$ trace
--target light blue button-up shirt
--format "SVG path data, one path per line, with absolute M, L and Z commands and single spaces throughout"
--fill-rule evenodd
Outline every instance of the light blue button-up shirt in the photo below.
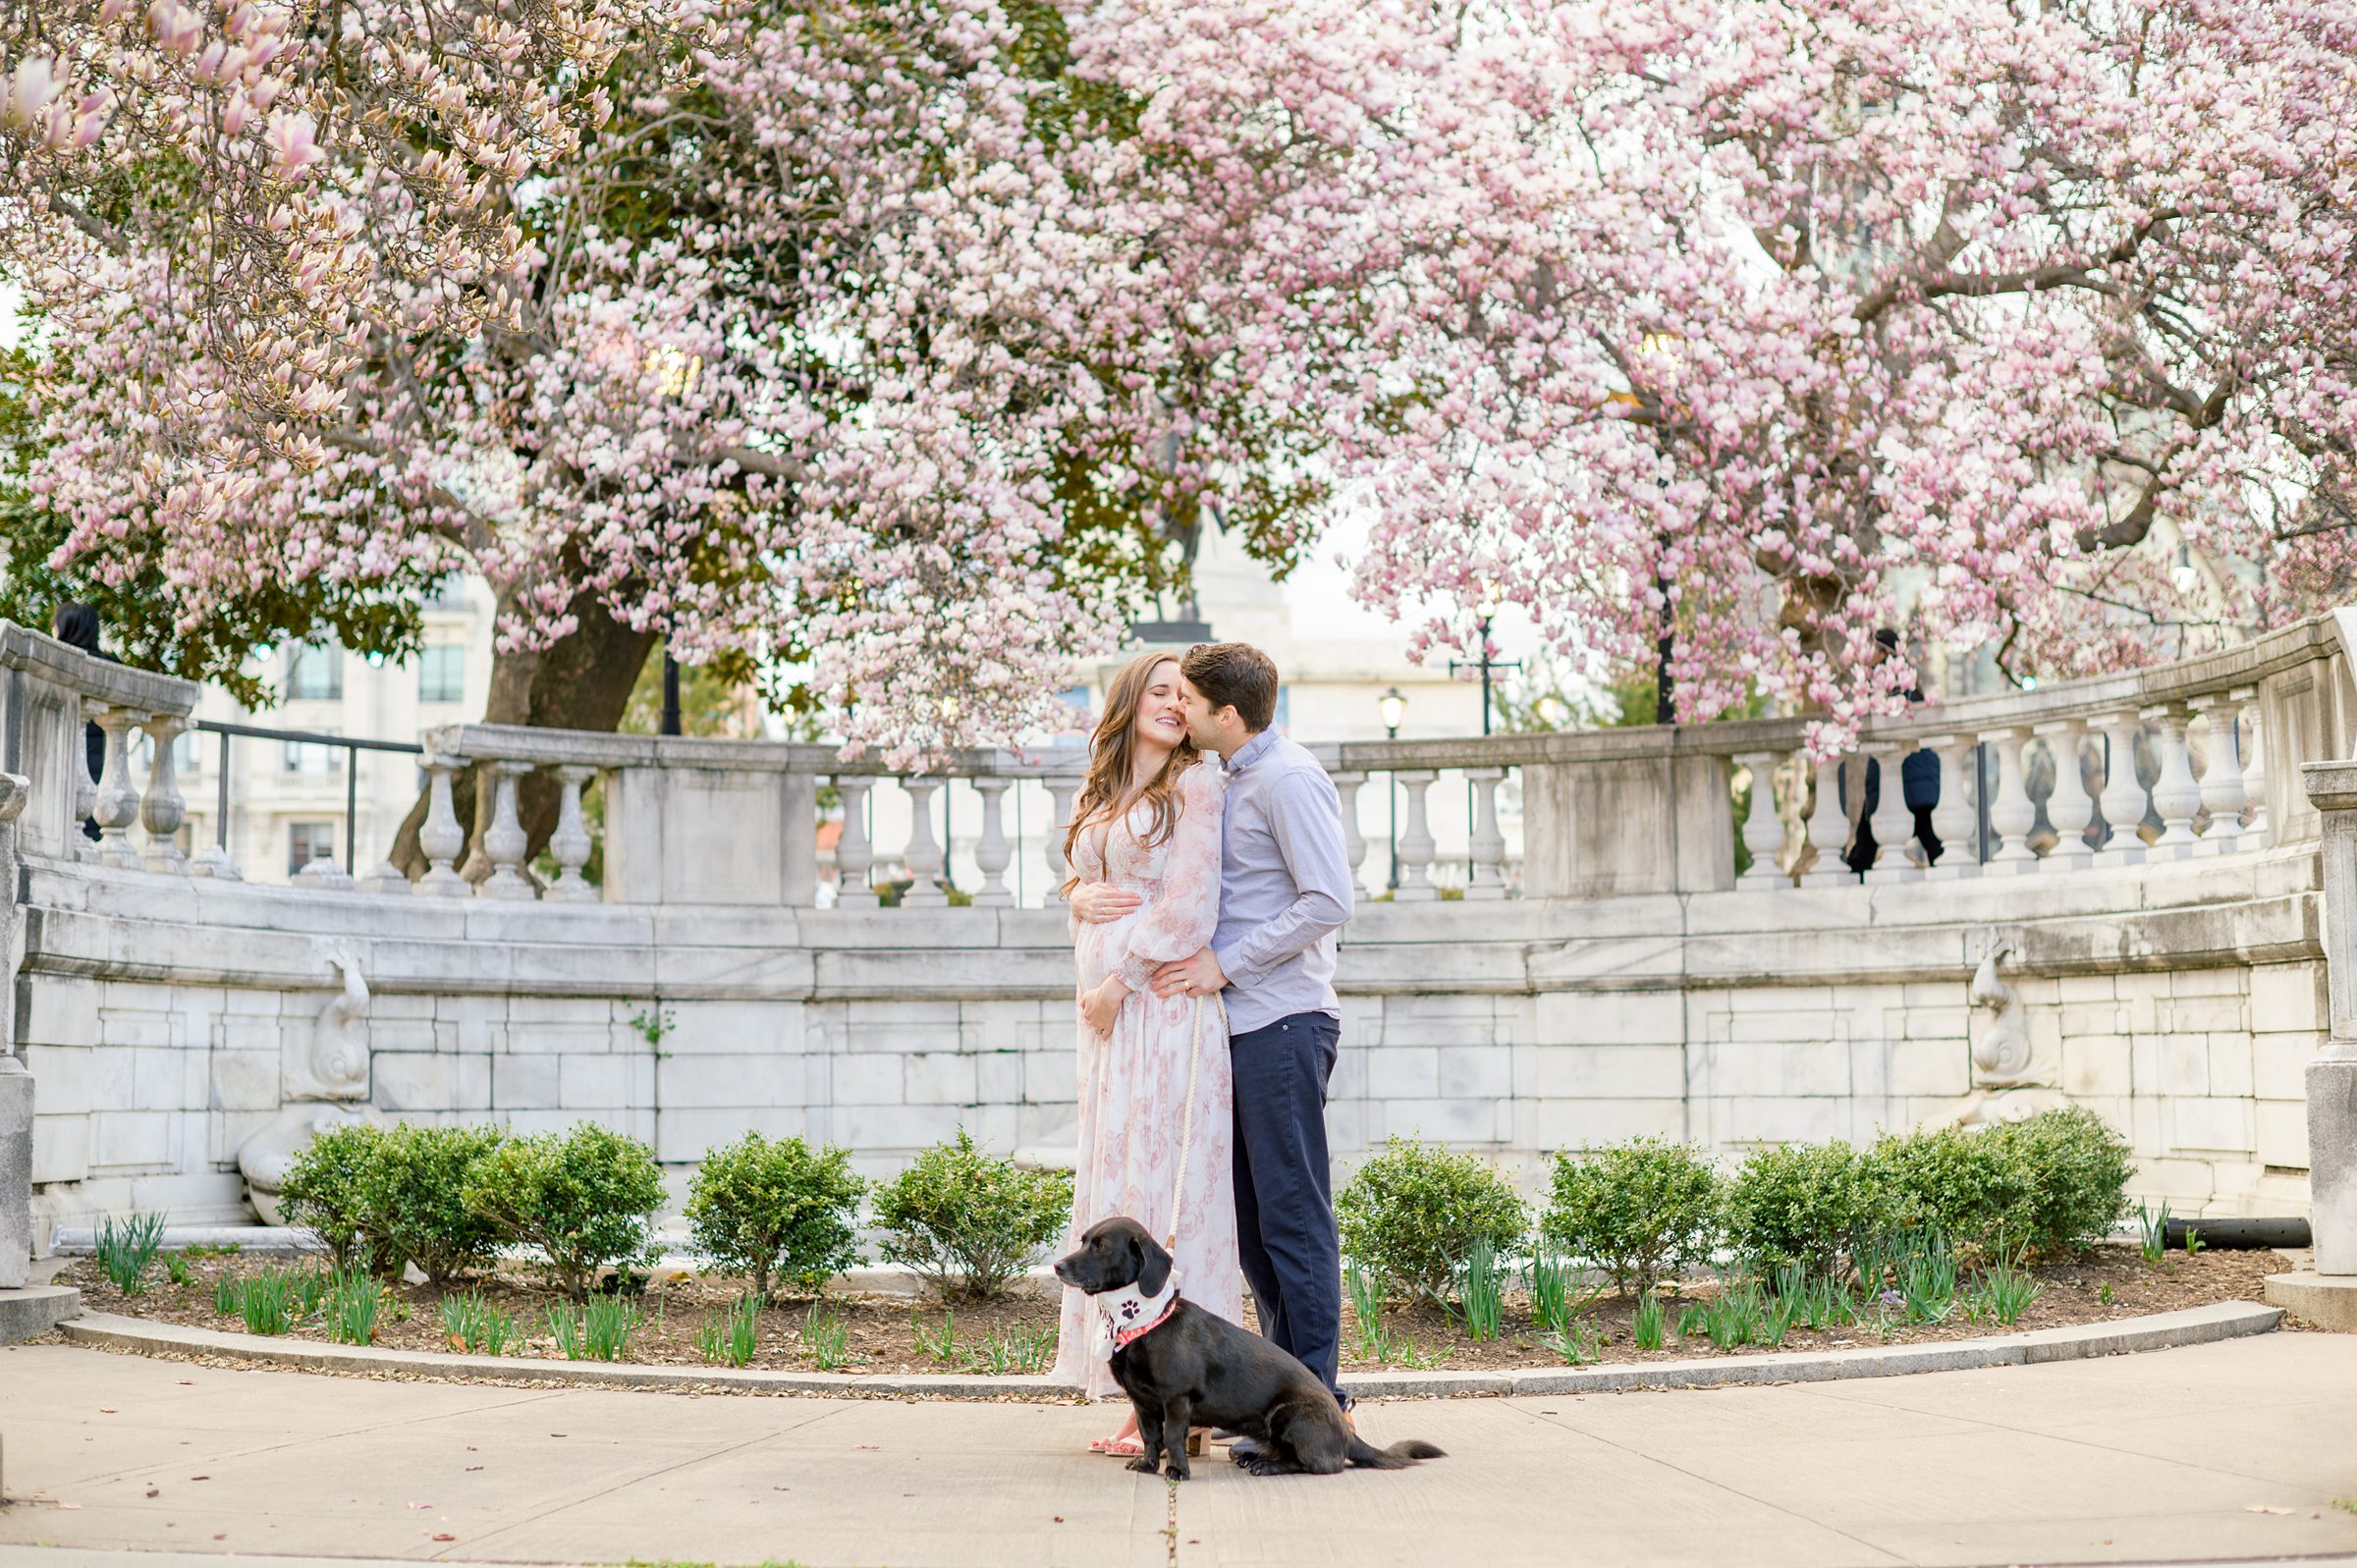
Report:
M 1229 982 L 1224 998 L 1232 1033 L 1242 1034 L 1295 1014 L 1314 1012 L 1341 1017 L 1334 985 L 1339 932 L 1353 911 L 1353 885 L 1344 842 L 1338 792 L 1324 769 L 1307 749 L 1271 730 L 1253 736 L 1229 759 L 1222 824 L 1223 870 L 1220 913 L 1211 946 Z

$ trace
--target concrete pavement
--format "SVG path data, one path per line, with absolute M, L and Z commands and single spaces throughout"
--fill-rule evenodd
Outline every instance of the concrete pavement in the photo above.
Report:
M 1258 1481 L 1211 1459 L 1178 1489 L 1078 1450 L 1110 1418 L 1078 1407 L 735 1397 L 382 1381 L 191 1366 L 54 1345 L 0 1348 L 0 1442 L 6 1443 L 0 1559 L 9 1568 L 108 1568 L 163 1558 L 88 1556 L 116 1551 L 474 1561 L 975 1565 L 1447 1564 L 1783 1565 L 2147 1562 L 2356 1554 L 2357 1462 L 2357 1336 L 2283 1333 L 2139 1356 L 1865 1381 L 1699 1391 L 1390 1403 L 1362 1407 L 1370 1438 L 1429 1437 L 1452 1456 L 1403 1473 Z

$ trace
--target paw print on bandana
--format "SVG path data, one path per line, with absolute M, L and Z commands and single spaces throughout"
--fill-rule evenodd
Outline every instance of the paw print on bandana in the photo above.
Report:
M 1126 1321 L 1134 1321 L 1141 1311 L 1142 1303 L 1133 1299 L 1122 1303 L 1119 1310 L 1123 1318 Z

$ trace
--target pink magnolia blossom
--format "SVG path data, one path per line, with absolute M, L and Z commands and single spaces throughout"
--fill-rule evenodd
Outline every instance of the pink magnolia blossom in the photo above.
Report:
M 1468 650 L 1475 604 L 1516 603 L 1565 657 L 1651 663 L 1665 634 L 1681 716 L 1704 719 L 1756 692 L 1818 717 L 1823 747 L 1896 705 L 1915 673 L 1868 663 L 1874 629 L 1891 623 L 2026 675 L 2101 669 L 2239 638 L 2347 593 L 2356 436 L 2357 20 L 2329 7 L 2151 0 L 1860 6 L 1852 0 L 1490 0 L 1468 9 L 1390 0 L 1106 0 L 1064 8 L 1071 69 L 1054 80 L 1019 69 L 1035 43 L 995 0 L 833 0 L 759 10 L 733 0 L 347 0 L 340 60 L 279 8 L 52 0 L 42 34 L 113 112 L 0 146 L 0 253 L 55 326 L 37 389 L 48 446 L 31 483 L 74 526 L 61 557 L 119 573 L 159 567 L 191 622 L 257 584 L 302 577 L 392 589 L 463 566 L 493 580 L 507 649 L 546 647 L 594 605 L 694 659 L 726 652 L 795 661 L 852 739 L 904 760 L 1046 721 L 1070 665 L 1119 638 L 1127 589 L 1173 569 L 1138 546 L 1109 573 L 1106 516 L 1216 517 L 1283 565 L 1347 511 L 1368 524 L 1354 588 L 1435 656 Z M 79 193 L 134 160 L 168 155 L 199 173 L 204 243 L 169 226 L 97 236 Z M 664 225 L 632 232 L 623 190 L 660 191 Z M 29 65 L 29 37 L 0 20 L 0 68 Z
M 312 166 L 326 159 L 327 151 L 314 142 L 315 128 L 307 115 L 281 112 L 271 116 L 264 140 L 272 152 L 277 174 L 286 179 L 301 179 Z

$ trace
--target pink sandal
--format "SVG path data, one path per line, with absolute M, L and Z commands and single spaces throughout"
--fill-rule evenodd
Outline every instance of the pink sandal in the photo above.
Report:
M 1144 1451 L 1141 1437 L 1134 1434 L 1094 1439 L 1089 1443 L 1089 1451 L 1116 1457 L 1142 1457 Z

